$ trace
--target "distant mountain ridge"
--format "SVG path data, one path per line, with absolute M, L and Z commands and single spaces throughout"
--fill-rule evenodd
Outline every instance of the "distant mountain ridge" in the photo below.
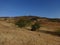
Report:
M 54 22 L 60 22 L 60 18 L 48 18 L 44 17 L 32 16 L 18 16 L 16 17 L 0 17 L 0 20 L 14 20 L 25 19 L 30 19 L 34 18 L 39 19 L 46 20 Z

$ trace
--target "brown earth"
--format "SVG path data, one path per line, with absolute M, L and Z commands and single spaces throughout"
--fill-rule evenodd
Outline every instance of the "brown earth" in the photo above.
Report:
M 59 36 L 52 35 L 47 33 L 42 32 L 44 30 L 48 31 L 49 30 L 49 31 L 52 30 L 56 28 L 56 29 L 60 27 L 60 23 L 59 22 L 44 22 L 40 20 L 41 21 L 41 25 L 43 26 L 40 29 L 42 29 L 42 31 L 41 32 L 36 32 L 36 31 L 29 31 L 30 30 L 24 29 L 24 28 L 21 29 L 21 28 L 20 28 L 14 25 L 14 23 L 11 23 L 11 21 L 14 22 L 15 20 L 13 19 L 13 20 L 11 20 L 11 21 L 10 20 L 6 21 L 5 19 L 0 20 L 0 45 L 60 45 L 60 37 Z M 52 28 L 54 26 L 54 28 Z M 49 29 L 51 29 L 49 30 Z M 10 22 L 9 21 L 10 21 Z

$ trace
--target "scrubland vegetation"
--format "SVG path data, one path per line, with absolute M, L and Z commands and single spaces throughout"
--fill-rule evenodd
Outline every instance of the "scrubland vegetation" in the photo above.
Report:
M 60 26 L 60 23 L 55 20 L 53 21 L 46 19 L 48 18 L 44 19 L 46 18 L 31 17 L 19 17 L 15 18 L 5 18 L 7 19 L 3 18 L 2 17 L 2 21 L 0 17 L 0 45 L 60 45 L 60 28 L 59 30 Z M 32 29 L 27 29 L 24 27 L 29 27 Z M 7 20 L 8 20 L 8 21 L 7 22 Z M 13 22 L 13 23 L 12 24 L 12 22 Z M 55 31 L 55 29 L 56 29 L 56 30 Z

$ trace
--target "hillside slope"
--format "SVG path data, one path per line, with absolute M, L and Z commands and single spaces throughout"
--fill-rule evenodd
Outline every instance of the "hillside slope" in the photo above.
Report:
M 22 19 L 28 20 L 32 19 L 30 20 L 36 20 L 41 24 L 41 28 L 39 29 L 44 30 L 49 30 L 50 31 L 51 30 L 52 31 L 60 29 L 60 18 L 47 18 L 43 17 L 31 16 L 20 16 L 18 17 L 1 17 L 0 19 L 1 21 L 5 21 L 11 23 L 15 23 Z
M 29 30 L 19 28 L 14 25 L 14 24 L 3 21 L 0 21 L 0 45 L 60 45 L 60 37 L 51 35 L 49 34 L 44 33 L 40 32 L 32 31 L 27 31 Z

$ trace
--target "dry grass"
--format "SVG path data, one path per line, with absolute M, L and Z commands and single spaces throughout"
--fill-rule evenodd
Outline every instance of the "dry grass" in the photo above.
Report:
M 47 34 L 40 32 L 35 32 L 29 31 L 25 29 L 21 29 L 17 27 L 16 27 L 13 25 L 9 23 L 0 21 L 0 45 L 60 45 L 60 37 L 55 36 L 48 34 Z

